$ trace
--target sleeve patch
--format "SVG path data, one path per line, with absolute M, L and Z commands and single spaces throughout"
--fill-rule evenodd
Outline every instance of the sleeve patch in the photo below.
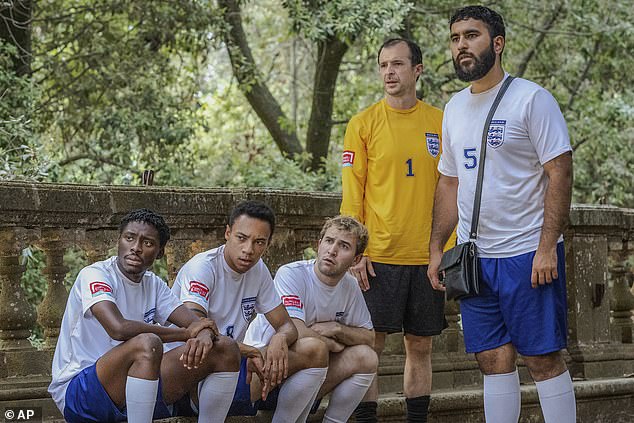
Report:
M 188 292 L 191 294 L 199 296 L 204 299 L 207 300 L 209 299 L 209 288 L 204 284 L 200 282 L 196 281 L 190 281 L 189 283 L 189 287 Z
M 93 298 L 94 297 L 101 295 L 108 295 L 112 297 L 113 296 L 112 291 L 112 287 L 108 284 L 104 282 L 97 281 L 95 282 L 91 282 L 89 286 Z
M 343 167 L 349 167 L 353 166 L 355 154 L 355 152 L 350 150 L 346 150 L 344 151 L 343 152 L 342 161 Z
M 294 295 L 286 295 L 281 297 L 282 299 L 283 305 L 288 308 L 294 308 L 299 310 L 303 310 L 303 305 L 300 298 L 298 296 Z

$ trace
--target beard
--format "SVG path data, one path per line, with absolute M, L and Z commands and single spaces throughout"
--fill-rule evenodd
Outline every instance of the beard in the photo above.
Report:
M 495 63 L 496 55 L 493 48 L 493 41 L 491 41 L 490 47 L 479 56 L 471 56 L 474 63 L 470 68 L 460 65 L 456 57 L 453 59 L 453 63 L 456 74 L 461 81 L 466 82 L 470 82 L 478 80 L 484 77 L 491 69 Z

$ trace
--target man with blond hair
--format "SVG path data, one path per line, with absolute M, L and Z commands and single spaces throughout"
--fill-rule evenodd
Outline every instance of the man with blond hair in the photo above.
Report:
M 297 328 L 300 338 L 317 338 L 325 343 L 329 351 L 329 363 L 326 378 L 315 398 L 320 398 L 330 392 L 330 400 L 324 416 L 324 422 L 346 422 L 365 394 L 376 375 L 378 359 L 373 349 L 374 333 L 370 315 L 359 287 L 354 277 L 348 273 L 348 269 L 360 260 L 368 242 L 368 230 L 355 219 L 347 216 L 337 216 L 327 221 L 321 230 L 316 259 L 289 263 L 278 270 L 274 281 L 277 292 Z M 245 343 L 260 347 L 265 346 L 274 332 L 273 327 L 260 315 L 246 333 Z M 306 408 L 303 418 L 309 413 Z M 255 385 L 251 392 L 257 392 Z

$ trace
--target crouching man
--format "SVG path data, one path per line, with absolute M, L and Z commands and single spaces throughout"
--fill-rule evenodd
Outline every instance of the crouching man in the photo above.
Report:
M 377 373 L 378 359 L 372 347 L 374 342 L 374 334 L 371 317 L 356 279 L 347 272 L 349 268 L 359 262 L 368 243 L 368 231 L 363 225 L 351 217 L 338 216 L 327 221 L 321 231 L 316 259 L 291 263 L 281 267 L 274 278 L 275 287 L 299 333 L 300 339 L 317 338 L 324 342 L 329 349 L 329 363 L 326 378 L 315 398 L 320 398 L 331 392 L 323 422 L 346 422 L 366 393 Z M 245 342 L 260 348 L 268 344 L 274 331 L 266 320 L 259 316 L 247 332 Z M 250 389 L 254 395 L 258 392 L 259 386 L 256 380 Z M 309 411 L 305 409 L 304 420 Z
M 229 415 L 252 415 L 258 411 L 252 405 L 248 385 L 252 380 L 258 379 L 258 393 L 253 400 L 266 398 L 271 390 L 283 383 L 279 392 L 280 404 L 273 417 L 273 422 L 294 422 L 300 420 L 305 408 L 309 406 L 325 378 L 328 361 L 328 352 L 324 343 L 314 338 L 298 339 L 298 333 L 275 290 L 270 272 L 261 258 L 270 244 L 275 227 L 275 216 L 273 210 L 265 204 L 257 201 L 246 201 L 237 205 L 230 214 L 225 233 L 226 243 L 220 247 L 200 253 L 188 261 L 179 272 L 172 290 L 185 304 L 202 317 L 212 318 L 218 325 L 220 332 L 237 340 L 243 358 L 240 370 L 240 380 Z M 255 317 L 258 312 L 272 328 L 267 348 L 261 351 L 242 343 L 248 327 Z M 253 372 L 259 377 L 253 378 Z
M 118 255 L 83 268 L 70 292 L 53 361 L 52 380 L 49 391 L 67 422 L 151 422 L 153 418 L 164 418 L 173 415 L 175 403 L 191 391 L 197 394 L 201 422 L 223 422 L 232 399 L 218 388 L 225 384 L 235 388 L 239 367 L 239 349 L 233 340 L 219 335 L 215 323 L 208 319 L 200 319 L 174 296 L 164 281 L 148 270 L 157 258 L 162 257 L 170 232 L 162 217 L 146 208 L 129 212 L 119 224 Z M 163 354 L 163 342 L 183 341 L 183 346 Z M 176 326 L 162 326 L 169 322 Z

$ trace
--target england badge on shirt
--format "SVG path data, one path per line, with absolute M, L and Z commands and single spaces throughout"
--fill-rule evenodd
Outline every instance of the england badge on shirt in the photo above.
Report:
M 506 120 L 492 120 L 488 130 L 487 137 L 487 142 L 490 147 L 496 149 L 504 143 L 504 139 Z
M 429 150 L 428 151 L 432 157 L 437 157 L 439 153 L 440 147 L 439 135 L 435 133 L 425 133 L 427 150 Z
M 256 301 L 256 297 L 248 297 L 242 299 L 241 304 L 242 311 L 243 317 L 248 324 L 254 319 L 256 315 L 255 308 Z

